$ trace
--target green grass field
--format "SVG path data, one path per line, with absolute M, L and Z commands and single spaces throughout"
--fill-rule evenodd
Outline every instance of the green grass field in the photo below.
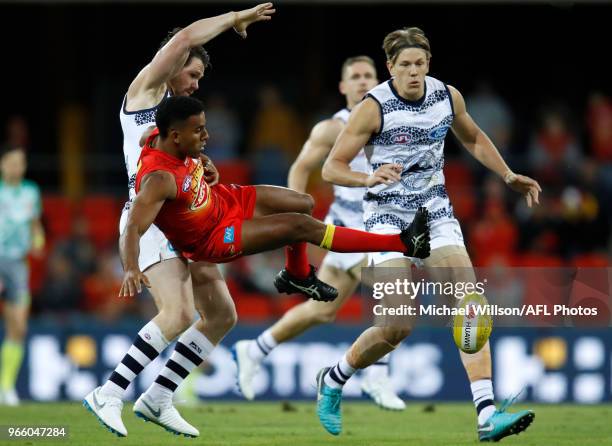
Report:
M 173 436 L 157 426 L 134 417 L 129 404 L 124 407 L 123 416 L 129 434 L 128 438 L 117 438 L 102 427 L 95 418 L 78 403 L 48 404 L 25 404 L 17 408 L 0 407 L 0 425 L 68 425 L 70 438 L 60 442 L 77 445 L 163 445 L 184 444 L 269 446 L 276 445 L 290 446 L 339 445 L 397 445 L 408 446 L 461 445 L 477 443 L 474 407 L 470 404 L 437 404 L 409 403 L 407 410 L 401 413 L 383 411 L 366 402 L 343 403 L 344 431 L 338 438 L 327 434 L 319 424 L 315 414 L 313 403 L 250 403 L 242 402 L 216 403 L 204 402 L 200 407 L 179 409 L 185 418 L 200 430 L 201 438 L 193 439 Z M 532 405 L 537 417 L 525 433 L 505 438 L 502 442 L 510 444 L 563 446 L 568 445 L 612 445 L 612 406 Z M 37 444 L 41 442 L 29 440 L 0 440 L 0 444 Z M 520 405 L 516 408 L 527 408 Z

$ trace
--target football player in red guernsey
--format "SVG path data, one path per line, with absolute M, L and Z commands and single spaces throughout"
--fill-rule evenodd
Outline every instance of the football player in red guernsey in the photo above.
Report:
M 136 181 L 137 196 L 130 212 L 126 229 L 120 239 L 120 251 L 125 273 L 120 296 L 132 296 L 141 290 L 141 284 L 149 285 L 148 280 L 138 267 L 139 238 L 153 222 L 164 232 L 168 239 L 186 258 L 196 261 L 227 262 L 239 257 L 287 246 L 287 264 L 274 281 L 279 292 L 301 293 L 318 300 L 332 300 L 338 295 L 335 289 L 317 279 L 306 255 L 306 243 L 312 243 L 336 252 L 365 252 L 398 251 L 411 257 L 426 258 L 429 254 L 429 232 L 426 210 L 421 209 L 408 229 L 400 234 L 388 235 L 374 234 L 324 223 L 310 216 L 313 205 L 312 197 L 286 188 L 271 186 L 208 185 L 204 178 L 204 168 L 199 155 L 208 138 L 203 104 L 199 100 L 189 97 L 170 97 L 161 102 L 156 115 L 156 128 L 147 138 L 141 154 Z M 392 179 L 372 174 L 371 184 L 379 184 Z

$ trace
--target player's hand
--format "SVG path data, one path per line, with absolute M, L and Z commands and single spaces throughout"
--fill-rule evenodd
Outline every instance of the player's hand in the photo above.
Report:
M 400 181 L 401 177 L 402 166 L 398 164 L 386 164 L 381 166 L 372 173 L 366 180 L 365 187 L 372 187 L 381 184 L 389 185 Z
M 142 292 L 142 284 L 149 288 L 151 287 L 150 283 L 147 277 L 138 269 L 134 269 L 132 270 L 127 270 L 124 275 L 123 283 L 119 292 L 119 297 L 132 297 L 136 294 Z
M 515 174 L 510 172 L 505 176 L 504 180 L 509 187 L 515 191 L 520 193 L 525 197 L 528 208 L 535 204 L 539 204 L 539 194 L 542 190 L 538 182 L 531 178 L 523 175 Z
M 200 157 L 202 161 L 204 168 L 204 176 L 205 180 L 209 186 L 213 186 L 219 183 L 220 176 L 218 171 L 216 167 L 210 159 L 205 155 L 201 154 Z
M 234 13 L 234 24 L 233 29 L 243 38 L 247 37 L 246 29 L 250 24 L 261 21 L 266 21 L 271 20 L 271 16 L 275 11 L 272 3 L 263 3 L 251 8 Z

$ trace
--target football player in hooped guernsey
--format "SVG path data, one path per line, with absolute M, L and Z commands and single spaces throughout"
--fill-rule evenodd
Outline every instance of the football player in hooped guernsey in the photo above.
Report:
M 263 361 L 279 346 L 295 338 L 313 326 L 334 321 L 338 312 L 353 294 L 360 282 L 362 268 L 366 263 L 367 255 L 363 253 L 337 253 L 329 252 L 325 257 L 318 272 L 318 278 L 338 289 L 338 298 L 331 302 L 319 302 L 311 299 L 297 304 L 285 313 L 282 318 L 261 333 L 257 338 L 238 341 L 232 348 L 237 367 L 237 383 L 240 391 L 247 400 L 255 399 L 254 381 Z M 370 57 L 362 55 L 347 58 L 342 65 L 339 89 L 346 101 L 346 106 L 331 117 L 316 124 L 289 172 L 288 187 L 299 192 L 305 192 L 310 174 L 320 169 L 348 118 L 351 109 L 361 101 L 366 93 L 378 83 L 375 63 Z M 396 410 L 405 410 L 405 404 L 395 393 L 389 375 L 389 357 L 384 357 L 366 369 L 361 384 L 361 390 L 383 409 Z M 365 189 L 334 186 L 334 200 L 324 221 L 351 228 L 363 229 L 363 197 Z M 367 171 L 365 154 L 361 151 L 350 164 L 356 170 Z
M 206 262 L 188 262 L 172 245 L 158 228 L 153 225 L 141 237 L 138 267 L 147 274 L 149 290 L 158 312 L 137 333 L 132 344 L 106 381 L 86 395 L 83 404 L 108 430 L 119 436 L 127 436 L 127 430 L 122 419 L 123 399 L 130 384 L 177 338 L 174 351 L 151 385 L 138 398 L 133 407 L 136 415 L 173 433 L 193 437 L 200 435 L 198 430 L 183 418 L 173 404 L 173 397 L 186 378 L 193 377 L 193 373 L 236 322 L 237 317 L 234 303 L 217 265 Z M 247 29 L 253 24 L 270 20 L 275 11 L 272 3 L 263 3 L 250 8 L 196 20 L 184 28 L 174 28 L 162 42 L 159 49 L 135 76 L 126 91 L 119 114 L 123 135 L 123 153 L 128 176 L 129 197 L 120 219 L 120 233 L 124 232 L 135 191 L 136 168 L 141 152 L 140 137 L 154 120 L 156 110 L 163 98 L 169 96 L 189 96 L 199 89 L 199 85 L 209 65 L 209 55 L 202 46 L 222 33 L 232 29 L 242 37 L 247 38 Z M 211 184 L 217 183 L 220 177 L 211 162 L 206 162 L 206 180 Z M 148 33 L 155 33 L 161 21 L 145 24 Z M 194 322 L 196 314 L 201 317 Z
M 280 292 L 300 292 L 318 300 L 334 300 L 338 291 L 317 279 L 306 257 L 306 243 L 312 243 L 336 252 L 363 252 L 396 251 L 413 257 L 426 258 L 429 254 L 429 233 L 426 210 L 420 210 L 410 226 L 399 234 L 388 235 L 374 234 L 324 223 L 309 216 L 314 202 L 311 196 L 282 187 L 260 186 L 216 185 L 210 188 L 201 177 L 201 160 L 196 158 L 208 138 L 203 105 L 199 100 L 187 97 L 170 97 L 161 102 L 156 115 L 157 130 L 149 136 L 143 149 L 136 181 L 137 195 L 130 213 L 125 231 L 120 238 L 120 250 L 125 272 L 120 295 L 130 296 L 141 290 L 141 283 L 147 284 L 148 280 L 138 267 L 139 238 L 153 222 L 163 231 L 170 241 L 186 257 L 196 261 L 227 262 L 241 255 L 249 255 L 289 245 L 286 266 L 275 279 L 275 285 Z
M 476 282 L 470 259 L 465 248 L 459 224 L 453 213 L 444 182 L 444 139 L 449 129 L 474 157 L 502 178 L 509 187 L 524 195 L 528 205 L 537 204 L 540 187 L 535 180 L 512 172 L 486 134 L 479 129 L 467 112 L 463 98 L 457 90 L 428 75 L 431 54 L 429 42 L 423 31 L 417 28 L 407 28 L 391 32 L 385 37 L 383 46 L 387 59 L 387 66 L 392 78 L 370 90 L 363 102 L 354 109 L 345 128 L 338 138 L 323 168 L 323 178 L 337 185 L 366 188 L 364 216 L 366 229 L 378 233 L 397 233 L 409 225 L 421 206 L 428 208 L 431 231 L 431 255 L 423 262 L 432 278 L 438 282 Z M 361 334 L 337 365 L 321 370 L 318 375 L 318 393 L 317 412 L 321 423 L 328 432 L 338 436 L 342 429 L 341 407 L 342 387 L 357 370 L 368 366 L 391 351 L 410 334 L 412 327 L 407 325 L 398 327 L 372 327 Z M 494 441 L 524 431 L 534 419 L 534 412 L 525 410 L 510 414 L 505 403 L 498 410 L 494 403 L 491 370 L 491 356 L 488 342 L 480 352 L 470 355 L 461 352 L 461 358 L 468 376 L 478 417 L 478 433 L 480 441 Z M 389 252 L 370 255 L 370 265 L 395 267 L 406 279 L 410 280 L 410 261 Z M 350 162 L 364 146 L 372 175 L 351 170 Z

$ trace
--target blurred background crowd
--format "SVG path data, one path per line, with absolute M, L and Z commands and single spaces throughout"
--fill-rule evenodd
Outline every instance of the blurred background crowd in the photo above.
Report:
M 609 6 L 579 6 L 569 9 L 546 6 L 361 6 L 316 8 L 304 5 L 282 5 L 270 28 L 253 28 L 246 42 L 228 34 L 209 46 L 214 69 L 207 72 L 196 95 L 205 102 L 210 138 L 206 150 L 221 172 L 222 183 L 286 185 L 287 172 L 314 124 L 345 105 L 336 90 L 340 65 L 346 57 L 367 53 L 377 61 L 380 81 L 388 79 L 380 46 L 384 33 L 403 26 L 419 25 L 431 39 L 433 56 L 430 74 L 457 87 L 464 95 L 470 115 L 491 138 L 514 171 L 537 178 L 544 190 L 540 206 L 530 209 L 500 179 L 492 176 L 449 136 L 446 143 L 445 173 L 448 191 L 475 266 L 609 266 L 612 253 L 612 96 L 607 69 L 597 63 L 599 50 L 595 38 Z M 123 276 L 117 249 L 119 215 L 127 195 L 127 178 L 123 167 L 118 112 L 128 81 L 151 56 L 166 30 L 197 18 L 224 12 L 228 7 L 117 6 L 43 7 L 33 14 L 18 6 L 3 7 L 12 19 L 2 38 L 30 31 L 31 51 L 7 50 L 14 72 L 6 85 L 13 86 L 0 115 L 3 141 L 28 148 L 29 177 L 39 184 L 43 193 L 43 222 L 47 235 L 46 256 L 32 260 L 33 314 L 45 318 L 93 317 L 109 323 L 125 317 L 151 317 L 152 301 L 145 296 L 125 301 L 116 297 Z M 241 259 L 223 267 L 242 321 L 261 321 L 278 316 L 295 303 L 295 297 L 276 297 L 271 280 L 283 263 L 282 251 Z M 308 186 L 316 201 L 315 215 L 322 219 L 332 199 L 331 186 L 315 175 Z M 360 301 L 353 299 L 340 311 L 340 320 L 362 322 Z M 114 16 L 123 32 L 93 26 L 105 36 L 86 34 L 90 26 L 104 23 Z M 130 22 L 139 12 L 159 25 L 153 32 Z M 47 37 L 51 55 L 38 53 L 34 42 Z M 324 252 L 312 247 L 311 257 L 319 264 Z M 488 31 L 499 26 L 495 39 L 487 39 Z M 280 45 L 274 41 L 284 37 L 295 43 Z M 494 17 L 507 16 L 502 25 Z M 47 14 L 55 25 L 42 20 Z

